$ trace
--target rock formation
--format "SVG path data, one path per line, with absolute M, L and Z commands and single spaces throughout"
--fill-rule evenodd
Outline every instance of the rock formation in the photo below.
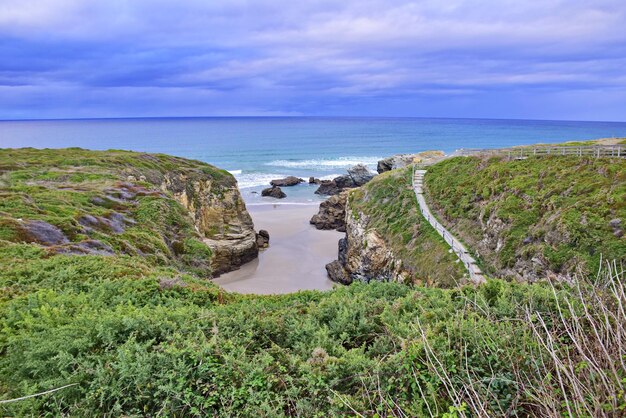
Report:
M 261 194 L 266 197 L 271 197 L 279 199 L 285 198 L 287 195 L 283 192 L 281 188 L 277 186 L 272 186 L 272 187 L 264 189 Z
M 325 201 L 320 204 L 319 212 L 311 218 L 310 223 L 314 225 L 317 229 L 324 230 L 330 230 L 335 229 L 341 232 L 345 232 L 345 208 L 347 197 L 347 191 L 330 197 Z
M 370 171 L 366 166 L 362 164 L 358 164 L 348 169 L 348 174 L 354 183 L 355 187 L 359 187 L 365 184 L 374 178 L 375 174 Z
M 165 173 L 160 186 L 162 190 L 167 191 L 188 210 L 194 221 L 196 228 L 213 252 L 211 266 L 214 276 L 236 269 L 257 257 L 258 249 L 253 223 L 237 187 L 236 181 L 230 176 L 218 182 L 210 176 L 199 172 L 186 173 L 174 171 Z
M 348 169 L 348 174 L 336 177 L 332 180 L 322 180 L 319 187 L 315 192 L 316 194 L 327 195 L 336 195 L 349 188 L 359 187 L 370 181 L 375 175 L 366 166 L 359 164 Z
M 375 229 L 369 228 L 367 215 L 358 211 L 354 213 L 350 208 L 349 199 L 347 199 L 345 211 L 346 215 L 346 236 L 338 242 L 338 259 L 326 265 L 327 274 L 331 280 L 344 284 L 349 284 L 355 281 L 369 282 L 373 280 L 388 281 L 405 281 L 410 274 L 403 269 L 401 260 L 395 256 L 390 247 Z
M 433 162 L 445 156 L 445 154 L 441 151 L 426 151 L 415 154 L 400 154 L 385 158 L 385 159 L 378 161 L 377 166 L 377 171 L 379 174 L 387 171 L 405 167 L 408 165 L 415 163 L 428 163 Z
M 269 182 L 272 186 L 281 187 L 285 187 L 294 186 L 304 182 L 304 180 L 300 178 L 298 178 L 294 176 L 289 176 L 282 179 L 275 179 Z
M 270 237 L 268 231 L 264 230 L 259 230 L 259 231 L 256 236 L 256 239 L 257 245 L 259 249 L 266 248 L 269 246 Z

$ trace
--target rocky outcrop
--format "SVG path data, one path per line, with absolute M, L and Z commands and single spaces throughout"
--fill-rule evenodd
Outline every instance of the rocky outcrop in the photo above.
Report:
M 311 218 L 310 223 L 320 230 L 330 230 L 334 229 L 341 232 L 346 232 L 345 217 L 345 208 L 347 197 L 347 192 L 343 192 L 338 195 L 332 196 L 320 204 L 319 212 Z
M 337 184 L 334 180 L 322 180 L 319 187 L 315 192 L 315 194 L 325 195 L 330 196 L 339 194 L 343 190 Z
M 338 259 L 326 265 L 326 269 L 330 279 L 340 283 L 347 284 L 357 281 L 369 282 L 373 280 L 386 281 L 399 281 L 404 282 L 410 274 L 403 270 L 401 260 L 395 256 L 393 252 L 382 236 L 374 229 L 369 227 L 368 217 L 363 213 L 351 210 L 348 198 L 346 205 L 346 236 L 338 242 Z
M 358 164 L 348 169 L 348 174 L 352 180 L 355 187 L 359 187 L 367 183 L 374 178 L 375 174 L 370 171 L 366 166 L 362 164 Z
M 309 179 L 308 183 L 311 184 L 321 184 L 321 180 L 317 178 L 313 177 L 309 177 Z
M 432 163 L 444 157 L 446 155 L 441 151 L 427 151 L 415 154 L 400 154 L 385 158 L 385 159 L 378 161 L 377 166 L 377 171 L 379 174 L 387 171 L 405 167 L 411 164 L 418 163 Z
M 70 242 L 65 235 L 59 228 L 44 221 L 36 220 L 32 221 L 23 221 L 19 222 L 20 233 L 22 241 L 27 242 L 33 242 L 48 246 L 63 244 Z
M 281 188 L 277 186 L 272 186 L 272 187 L 262 190 L 262 196 L 267 197 L 271 197 L 279 199 L 285 198 L 287 195 L 283 192 Z
M 375 175 L 366 166 L 359 164 L 348 169 L 348 174 L 336 177 L 332 180 L 322 180 L 319 187 L 315 192 L 316 194 L 327 195 L 336 195 L 342 192 L 343 190 L 362 186 L 371 180 Z
M 264 230 L 259 230 L 259 231 L 256 236 L 257 245 L 259 249 L 266 248 L 269 246 L 270 237 L 268 231 Z
M 304 180 L 300 178 L 293 176 L 289 176 L 282 179 L 275 179 L 269 182 L 273 186 L 281 187 L 285 187 L 294 186 L 304 182 Z
M 214 277 L 235 269 L 257 257 L 258 249 L 253 223 L 238 189 L 236 181 L 230 176 L 218 179 L 210 175 L 199 172 L 175 172 L 165 173 L 160 185 L 161 189 L 169 192 L 188 210 L 194 221 L 196 228 L 203 238 L 204 243 L 210 247 L 213 253 L 211 264 Z

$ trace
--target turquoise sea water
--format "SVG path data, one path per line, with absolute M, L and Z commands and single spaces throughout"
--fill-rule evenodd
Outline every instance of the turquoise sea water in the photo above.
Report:
M 377 159 L 399 153 L 409 153 L 437 149 L 449 153 L 461 148 L 493 148 L 542 142 L 546 143 L 620 136 L 626 136 L 626 123 L 608 122 L 537 121 L 515 120 L 396 118 L 251 118 L 172 118 L 27 121 L 0 121 L 0 147 L 32 147 L 43 148 L 80 147 L 99 150 L 118 149 L 164 153 L 201 160 L 231 171 L 237 179 L 247 201 L 253 203 L 265 201 L 256 193 L 273 178 L 294 175 L 306 178 L 310 176 L 330 178 L 345 172 L 346 168 L 360 162 L 365 163 L 375 169 Z M 304 185 L 285 189 L 289 197 L 286 202 L 303 202 L 317 200 L 312 187 Z

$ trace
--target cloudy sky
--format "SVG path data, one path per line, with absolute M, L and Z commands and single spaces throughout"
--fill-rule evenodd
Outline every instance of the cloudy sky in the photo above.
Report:
M 416 1 L 384 0 L 105 0 L 0 0 L 0 119 L 96 117 L 249 115 L 480 117 L 626 121 L 626 0 L 438 0 Z

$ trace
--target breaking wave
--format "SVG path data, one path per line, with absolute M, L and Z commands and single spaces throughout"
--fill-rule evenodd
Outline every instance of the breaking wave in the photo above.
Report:
M 349 168 L 357 164 L 363 164 L 371 168 L 375 169 L 378 161 L 383 158 L 372 156 L 359 157 L 355 156 L 347 156 L 333 159 L 317 159 L 295 160 L 276 160 L 266 163 L 265 165 L 278 167 L 310 169 L 317 170 L 334 170 L 338 168 Z

